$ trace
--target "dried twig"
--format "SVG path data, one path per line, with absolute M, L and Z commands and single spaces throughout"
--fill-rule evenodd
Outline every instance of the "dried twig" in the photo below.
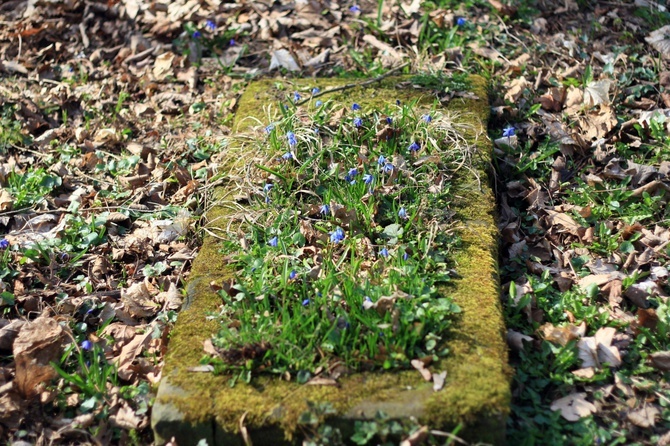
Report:
M 307 98 L 295 103 L 296 107 L 303 104 L 313 99 L 324 95 L 357 87 L 362 86 L 368 85 L 373 83 L 378 82 L 387 77 L 406 67 L 411 63 L 407 62 L 394 68 L 390 70 L 384 74 L 368 80 L 362 82 L 352 83 L 330 88 L 328 89 L 312 95 L 308 98 Z

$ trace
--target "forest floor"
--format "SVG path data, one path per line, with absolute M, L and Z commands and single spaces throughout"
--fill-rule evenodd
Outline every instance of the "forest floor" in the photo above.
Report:
M 495 144 L 495 179 L 499 208 L 502 296 L 514 375 L 508 438 L 517 444 L 670 444 L 670 311 L 669 302 L 670 228 L 667 203 L 670 192 L 670 14 L 656 1 L 452 0 L 344 3 L 323 1 L 117 0 L 7 0 L 0 4 L 0 235 L 0 442 L 19 444 L 151 444 L 149 418 L 164 355 L 203 230 L 200 218 L 208 206 L 209 192 L 225 178 L 220 169 L 237 101 L 251 79 L 262 76 L 292 77 L 333 76 L 362 81 L 400 67 L 399 73 L 466 73 L 483 75 L 490 82 L 491 116 L 488 133 Z M 459 92 L 436 89 L 436 99 L 447 102 Z

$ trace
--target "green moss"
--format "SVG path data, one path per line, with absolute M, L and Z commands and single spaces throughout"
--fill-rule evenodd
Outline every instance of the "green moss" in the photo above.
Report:
M 163 373 L 170 383 L 184 390 L 185 396 L 165 396 L 161 402 L 175 405 L 191 423 L 202 423 L 214 419 L 223 432 L 233 433 L 239 431 L 239 420 L 246 412 L 245 425 L 251 431 L 277 426 L 290 438 L 296 431 L 298 418 L 307 408 L 307 401 L 330 402 L 340 415 L 333 422 L 342 426 L 344 419 L 373 417 L 375 408 L 385 408 L 388 413 L 400 406 L 407 410 L 408 398 L 419 401 L 408 409 L 422 422 L 436 428 L 448 429 L 462 422 L 466 425 L 465 435 L 494 443 L 503 442 L 505 419 L 509 410 L 510 393 L 503 319 L 498 297 L 497 258 L 497 231 L 493 213 L 495 201 L 485 171 L 489 167 L 491 146 L 484 131 L 489 110 L 486 98 L 484 78 L 472 77 L 472 95 L 452 100 L 446 109 L 471 126 L 463 136 L 478 148 L 475 165 L 479 179 L 464 168 L 455 180 L 456 212 L 464 248 L 454 256 L 460 278 L 454 285 L 440 290 L 453 298 L 463 311 L 449 336 L 450 355 L 434 366 L 434 370 L 447 370 L 445 389 L 435 393 L 416 371 L 386 373 L 358 373 L 340 378 L 338 387 L 301 385 L 266 376 L 255 378 L 250 385 L 239 383 L 232 389 L 227 386 L 228 377 L 188 371 L 203 357 L 202 343 L 218 330 L 217 322 L 205 320 L 206 313 L 217 309 L 221 300 L 210 288 L 210 280 L 220 282 L 232 276 L 220 255 L 215 237 L 207 236 L 193 267 L 187 308 L 181 312 L 171 339 Z M 251 84 L 240 102 L 234 128 L 241 132 L 268 124 L 261 107 L 284 99 L 291 91 L 346 84 L 345 80 L 300 80 L 290 84 L 286 80 L 284 90 L 276 90 L 272 79 Z M 327 97 L 348 106 L 355 101 L 366 107 L 382 107 L 390 100 L 410 101 L 418 97 L 423 104 L 432 104 L 433 98 L 412 88 L 394 89 L 408 78 L 388 78 L 377 84 L 339 92 Z M 220 203 L 207 213 L 210 229 L 224 228 L 234 212 L 224 204 L 230 193 L 225 187 L 217 192 Z

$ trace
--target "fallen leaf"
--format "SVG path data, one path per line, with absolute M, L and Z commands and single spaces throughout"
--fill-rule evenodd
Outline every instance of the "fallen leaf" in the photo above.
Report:
M 533 338 L 508 328 L 506 340 L 508 344 L 513 350 L 518 351 L 524 351 L 524 342 L 532 342 Z
M 172 73 L 172 69 L 173 63 L 176 57 L 175 53 L 167 52 L 162 54 L 157 57 L 154 63 L 153 72 L 154 77 L 160 80 L 164 79 L 167 76 Z
M 432 376 L 431 372 L 427 369 L 426 369 L 423 361 L 416 359 L 415 359 L 411 361 L 412 368 L 413 367 L 419 371 L 424 379 L 424 380 L 429 381 L 431 380 Z
M 651 405 L 647 405 L 635 411 L 628 412 L 627 417 L 633 424 L 637 426 L 643 428 L 647 428 L 655 426 L 655 419 L 660 413 L 659 409 L 655 406 Z
M 441 390 L 444 386 L 447 374 L 446 370 L 432 375 L 433 383 L 433 391 L 437 391 Z
M 290 71 L 299 71 L 300 68 L 293 57 L 290 52 L 284 49 L 278 49 L 280 50 L 273 51 L 269 70 L 280 68 L 284 68 Z
M 607 105 L 610 104 L 609 91 L 613 83 L 613 81 L 609 79 L 604 79 L 597 81 L 592 81 L 587 84 L 584 90 L 584 104 L 588 107 L 592 107 L 603 104 Z
M 665 58 L 670 58 L 670 38 L 667 37 L 670 36 L 670 25 L 666 25 L 650 33 L 645 39 L 645 40 Z
M 51 364 L 59 359 L 65 339 L 66 334 L 62 327 L 55 319 L 47 317 L 41 317 L 23 325 L 13 345 L 13 353 L 16 365 L 16 386 L 20 393 L 29 398 L 37 394 L 36 385 L 49 380 L 55 376 L 56 372 Z
M 655 352 L 649 355 L 650 365 L 655 368 L 664 371 L 670 371 L 670 351 L 662 351 L 658 352 Z
M 588 379 L 592 378 L 595 374 L 595 369 L 592 367 L 588 367 L 572 371 L 572 374 L 579 378 Z
M 563 418 L 569 421 L 576 421 L 591 414 L 596 412 L 596 408 L 593 404 L 586 400 L 586 393 L 574 393 L 554 401 L 553 401 L 550 407 L 552 411 L 560 411 Z

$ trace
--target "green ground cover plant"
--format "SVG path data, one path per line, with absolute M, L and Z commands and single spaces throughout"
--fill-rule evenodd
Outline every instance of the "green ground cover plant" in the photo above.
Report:
M 353 102 L 346 110 L 330 101 L 312 100 L 304 107 L 284 107 L 280 117 L 264 127 L 264 136 L 244 143 L 269 156 L 255 165 L 250 181 L 260 184 L 234 235 L 223 242 L 221 251 L 236 272 L 234 282 L 219 292 L 225 303 L 220 315 L 222 329 L 212 341 L 220 356 L 211 361 L 219 371 L 239 371 L 248 381 L 253 373 L 296 374 L 299 381 L 306 382 L 315 371 L 339 362 L 354 370 L 407 368 L 413 359 L 444 356 L 449 353 L 443 345 L 453 318 L 460 310 L 448 297 L 438 297 L 437 286 L 451 280 L 449 252 L 458 246 L 458 237 L 449 229 L 450 177 L 460 168 L 466 168 L 473 149 L 459 136 L 458 127 L 448 115 L 410 103 L 368 110 Z M 301 93 L 292 93 L 293 102 L 301 101 Z

